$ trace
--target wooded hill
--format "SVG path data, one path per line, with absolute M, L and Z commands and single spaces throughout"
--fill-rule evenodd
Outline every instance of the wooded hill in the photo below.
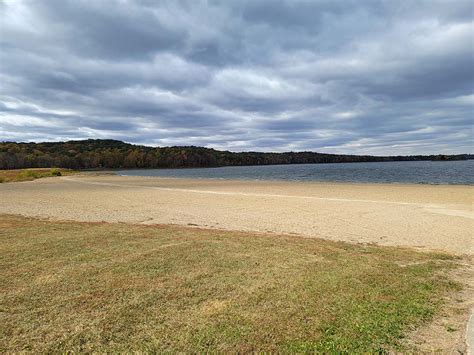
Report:
M 474 155 L 466 154 L 457 155 L 403 156 L 369 156 L 326 154 L 310 152 L 263 153 L 259 152 L 243 152 L 237 153 L 193 146 L 152 147 L 130 144 L 115 140 L 88 140 L 59 142 L 31 143 L 0 142 L 0 169 L 40 168 L 53 167 L 80 169 L 180 168 L 255 165 L 290 164 L 321 163 L 366 162 L 428 160 L 460 160 L 473 159 Z

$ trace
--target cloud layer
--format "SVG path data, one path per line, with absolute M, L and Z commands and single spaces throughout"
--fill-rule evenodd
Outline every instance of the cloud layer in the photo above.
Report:
M 197 145 L 237 151 L 293 151 L 310 150 L 333 153 L 393 154 L 456 153 L 473 152 L 474 75 L 473 62 L 474 45 L 473 4 L 465 0 L 387 1 L 358 0 L 280 1 L 261 0 L 241 1 L 101 1 L 57 0 L 35 1 L 6 0 L 0 3 L 0 140 L 41 141 L 92 138 L 109 138 L 150 145 Z

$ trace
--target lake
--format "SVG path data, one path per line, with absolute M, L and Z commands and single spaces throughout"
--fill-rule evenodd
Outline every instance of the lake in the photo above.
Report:
M 270 165 L 262 166 L 242 166 L 211 168 L 174 169 L 149 169 L 123 170 L 116 172 L 120 175 L 131 176 L 147 176 L 187 178 L 235 179 L 254 180 L 316 181 L 321 182 L 383 183 L 445 184 L 455 184 L 474 185 L 474 159 L 466 161 L 415 161 L 393 162 L 350 163 L 316 164 Z

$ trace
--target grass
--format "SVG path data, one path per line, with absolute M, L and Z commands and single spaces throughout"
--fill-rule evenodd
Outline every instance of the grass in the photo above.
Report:
M 297 352 L 378 352 L 407 350 L 404 340 L 408 332 L 428 321 L 441 309 L 443 297 L 460 287 L 447 277 L 447 271 L 457 266 L 457 259 L 445 254 L 421 253 L 406 249 L 356 245 L 304 238 L 194 229 L 171 226 L 144 226 L 123 224 L 55 222 L 0 215 L 0 267 L 2 274 L 0 281 L 0 352 L 113 352 L 146 351 L 200 352 L 209 351 L 235 352 L 266 351 Z
M 67 175 L 77 173 L 76 171 L 68 169 L 56 168 L 40 168 L 36 169 L 22 169 L 4 170 L 0 170 L 0 183 L 15 182 L 29 181 L 41 178 L 48 177 Z

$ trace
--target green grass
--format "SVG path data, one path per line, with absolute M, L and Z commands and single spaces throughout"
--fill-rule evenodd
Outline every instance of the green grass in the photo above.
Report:
M 54 222 L 0 215 L 0 267 L 2 274 L 0 281 L 0 352 L 73 352 L 166 351 L 197 352 L 210 351 L 375 352 L 393 350 L 407 350 L 404 340 L 409 331 L 431 319 L 441 307 L 443 296 L 460 288 L 446 276 L 458 264 L 456 258 L 443 254 L 420 253 L 405 249 L 356 245 L 295 237 L 203 230 L 169 226 L 142 226 L 122 224 Z
M 0 170 L 0 183 L 15 182 L 29 181 L 41 178 L 66 175 L 70 175 L 78 172 L 68 169 L 52 168 L 40 168 L 36 169 L 24 169 L 4 170 Z

